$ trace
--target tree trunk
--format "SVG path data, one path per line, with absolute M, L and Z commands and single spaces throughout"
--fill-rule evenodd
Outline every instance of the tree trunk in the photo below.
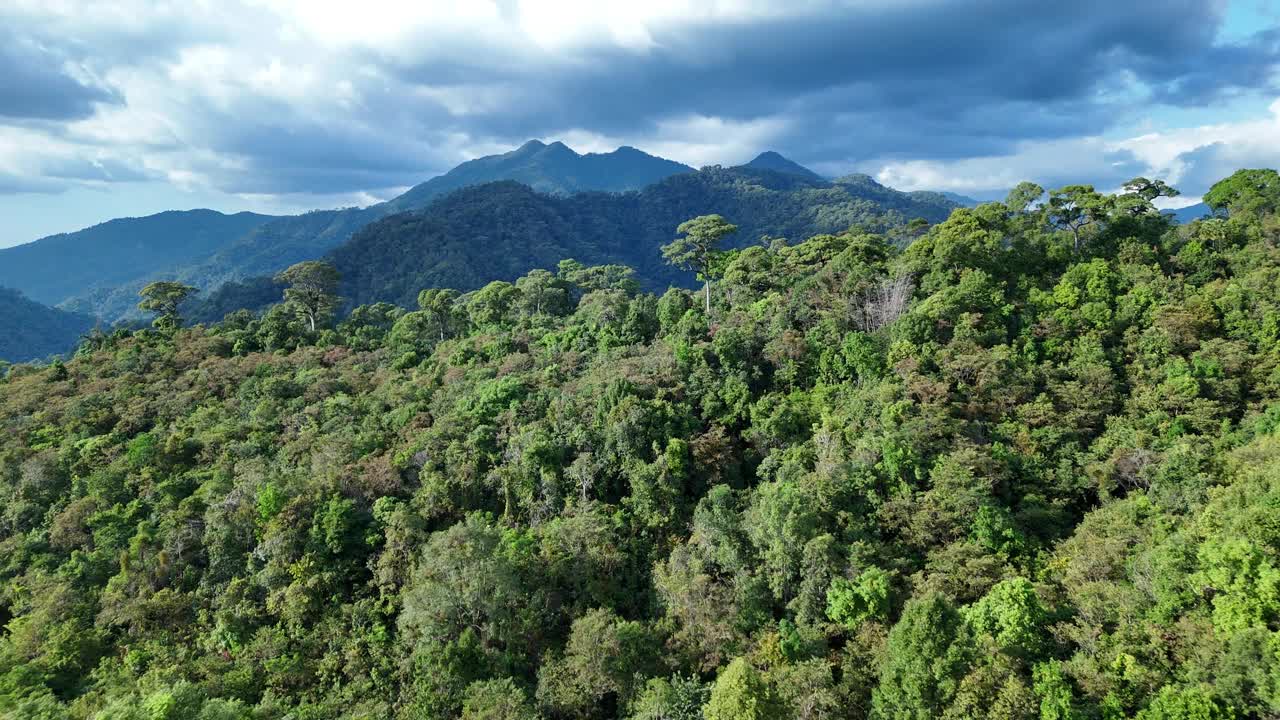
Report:
M 711 310 L 710 305 L 710 281 L 709 278 L 704 281 L 705 305 L 706 313 L 709 319 Z

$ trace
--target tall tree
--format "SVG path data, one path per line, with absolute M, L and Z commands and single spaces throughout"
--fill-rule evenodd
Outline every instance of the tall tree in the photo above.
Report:
M 444 340 L 454 323 L 457 315 L 455 303 L 460 294 L 455 290 L 449 289 L 425 289 L 418 294 L 418 304 L 421 311 L 429 315 L 433 325 L 437 328 L 440 342 Z
M 179 282 L 169 281 L 155 281 L 146 286 L 138 293 L 142 299 L 138 304 L 139 309 L 157 314 L 154 323 L 157 328 L 173 329 L 181 325 L 180 306 L 190 295 L 196 292 L 196 288 Z
M 340 275 L 333 265 L 322 261 L 306 261 L 293 265 L 275 276 L 275 282 L 289 285 L 284 292 L 285 301 L 294 306 L 302 317 L 307 321 L 309 330 L 314 333 L 319 321 L 328 316 L 336 308 L 339 299 L 336 293 Z
M 676 232 L 685 235 L 662 247 L 663 256 L 670 263 L 678 267 L 696 271 L 704 281 L 704 290 L 706 310 L 710 315 L 710 287 L 721 240 L 737 231 L 737 226 L 730 223 L 717 214 L 696 217 L 679 225 Z
M 1070 231 L 1073 237 L 1073 251 L 1079 253 L 1083 244 L 1082 231 L 1086 228 L 1103 220 L 1107 216 L 1109 198 L 1099 193 L 1090 185 L 1073 185 L 1050 191 L 1048 205 L 1050 219 L 1058 228 Z

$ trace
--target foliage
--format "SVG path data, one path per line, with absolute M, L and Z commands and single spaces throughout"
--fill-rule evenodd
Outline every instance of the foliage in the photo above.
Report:
M 1138 178 L 1119 194 L 1100 198 L 1091 223 L 1065 228 L 1038 187 L 1023 186 L 1005 202 L 957 210 L 932 228 L 859 229 L 727 250 L 709 315 L 701 295 L 676 286 L 657 297 L 617 262 L 558 261 L 451 292 L 441 283 L 412 288 L 416 309 L 372 301 L 313 331 L 289 302 L 212 325 L 96 334 L 64 362 L 10 367 L 0 388 L 0 715 L 27 718 L 693 718 L 1267 718 L 1280 714 L 1280 266 L 1276 217 L 1264 207 L 1175 226 L 1150 203 L 1168 190 Z M 769 180 L 815 190 L 802 175 Z

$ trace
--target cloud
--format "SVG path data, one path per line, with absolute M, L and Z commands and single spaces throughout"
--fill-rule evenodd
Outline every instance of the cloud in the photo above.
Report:
M 769 146 L 834 175 L 858 168 L 909 187 L 979 190 L 1034 176 L 1109 183 L 1134 169 L 1154 167 L 1157 141 L 1126 144 L 1101 139 L 1115 126 L 1136 120 L 1155 106 L 1192 107 L 1274 91 L 1280 36 L 1272 29 L 1227 45 L 1216 39 L 1226 13 L 1220 0 L 1169 0 L 1157 14 L 1141 4 L 1096 0 L 1028 5 L 1020 0 L 867 0 L 856 2 L 829 0 L 653 0 L 643 3 L 531 0 L 320 3 L 303 0 L 236 0 L 157 5 L 143 1 L 13 0 L 0 10 L 0 24 L 13 35 L 0 60 L 19 69 L 0 79 L 0 130 L 6 120 L 30 142 L 0 155 L 0 168 L 45 183 L 111 183 L 145 178 L 257 197 L 384 195 L 476 155 L 507 148 L 531 137 L 562 138 L 587 151 L 625 143 L 697 165 L 738 162 Z M 1199 146 L 1164 137 L 1180 149 L 1161 161 L 1173 172 L 1209 165 L 1207 154 L 1179 157 L 1218 140 L 1227 159 L 1241 140 L 1205 134 Z
M 0 117 L 15 120 L 67 120 L 91 116 L 99 103 L 115 103 L 121 101 L 117 95 L 97 84 L 86 71 L 73 60 L 55 50 L 0 29 L 0 100 Z

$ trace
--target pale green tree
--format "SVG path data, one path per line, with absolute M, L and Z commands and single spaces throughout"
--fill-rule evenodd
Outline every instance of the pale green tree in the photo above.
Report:
M 678 226 L 677 232 L 685 235 L 662 247 L 663 256 L 670 263 L 678 267 L 696 271 L 704 283 L 706 311 L 710 315 L 711 280 L 717 266 L 720 245 L 724 238 L 737 231 L 737 226 L 728 222 L 719 214 L 701 216 L 688 220 Z
M 288 285 L 284 292 L 285 301 L 296 309 L 298 313 L 306 322 L 310 331 L 314 333 L 318 324 L 335 310 L 338 304 L 337 288 L 340 277 L 338 271 L 329 263 L 321 261 L 306 261 L 293 265 L 275 276 L 275 282 Z

